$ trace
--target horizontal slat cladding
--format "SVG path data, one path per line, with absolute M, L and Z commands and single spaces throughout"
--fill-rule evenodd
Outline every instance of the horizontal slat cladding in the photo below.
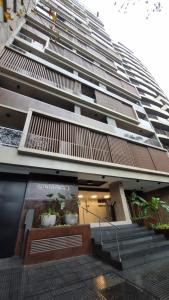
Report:
M 134 164 L 137 167 L 142 168 L 155 170 L 155 167 L 150 154 L 147 147 L 146 147 L 131 143 L 128 143 L 129 146 L 133 156 Z
M 49 68 L 44 65 L 37 62 L 23 55 L 9 49 L 5 49 L 0 59 L 0 66 L 5 67 L 12 70 L 22 74 L 24 74 L 33 78 L 40 80 L 45 83 L 46 82 L 64 90 L 68 90 L 76 94 L 80 94 L 81 87 L 80 83 L 55 71 Z
M 169 158 L 167 154 L 167 152 L 162 151 L 148 147 L 149 152 L 151 156 L 157 170 L 160 171 L 169 172 Z
M 98 91 L 95 91 L 96 99 L 96 103 L 103 106 L 115 111 L 122 114 L 134 119 L 138 119 L 137 118 L 132 107 L 113 98 L 109 96 Z
M 134 166 L 134 162 L 133 160 L 132 153 L 128 145 L 127 141 L 123 140 L 122 139 L 110 136 L 108 136 L 108 140 L 111 154 L 112 162 L 114 163 L 127 165 Z
M 51 251 L 64 249 L 67 248 L 78 247 L 82 247 L 82 235 L 72 235 L 70 236 L 66 236 L 53 238 L 34 240 L 32 241 L 30 250 L 30 254 L 34 254 Z

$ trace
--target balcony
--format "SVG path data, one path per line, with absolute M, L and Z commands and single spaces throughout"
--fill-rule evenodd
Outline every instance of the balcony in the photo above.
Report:
M 126 116 L 130 118 L 135 120 L 138 124 L 138 118 L 136 113 L 134 109 L 133 110 L 133 106 L 123 102 L 117 100 L 112 97 L 102 93 L 98 91 L 95 91 L 96 99 L 96 103 L 102 106 L 106 107 L 111 110 L 117 112 L 121 114 L 125 117 Z
M 153 138 L 149 138 L 132 132 L 119 128 L 115 128 L 115 132 L 118 136 L 126 139 L 133 140 L 133 141 L 149 145 L 158 146 L 156 147 L 161 147 L 161 146 L 157 139 Z
M 56 40 L 58 37 L 64 40 L 66 39 L 68 43 L 74 44 L 74 45 L 79 47 L 85 50 L 85 52 L 89 53 L 93 56 L 105 63 L 108 65 L 106 66 L 110 68 L 110 66 L 114 68 L 114 63 L 109 59 L 105 57 L 106 56 L 101 53 L 97 51 L 98 47 L 94 45 L 92 45 L 92 47 L 87 45 L 86 43 L 81 40 L 77 38 L 72 34 L 67 32 L 65 32 L 65 28 L 60 27 L 57 25 L 56 27 L 54 23 L 53 23 L 42 16 L 38 15 L 34 15 L 33 17 L 32 15 L 27 18 L 35 21 L 39 24 L 37 25 L 40 26 L 40 24 L 48 28 L 48 30 L 51 30 L 55 37 Z M 91 44 L 89 41 L 89 45 Z
M 89 95 L 84 93 L 82 89 L 83 85 L 77 80 L 74 80 L 78 77 L 74 76 L 75 78 L 70 77 L 66 76 L 68 72 L 64 75 L 54 69 L 55 67 L 52 63 L 51 68 L 46 65 L 46 62 L 41 63 L 34 60 L 31 55 L 26 56 L 10 49 L 5 49 L 0 59 L 0 66 L 3 68 L 2 71 L 9 72 L 14 72 L 18 73 L 19 77 L 24 76 L 24 80 L 32 79 L 37 81 L 37 83 L 48 85 L 48 90 L 50 87 L 57 88 L 57 92 L 61 94 L 66 93 L 66 98 L 69 94 L 69 97 L 77 97 L 83 100 L 84 98 L 82 94 Z M 112 113 L 117 115 L 116 111 L 122 113 L 124 118 L 130 118 L 130 121 L 134 121 L 134 123 L 138 123 L 138 119 L 136 114 L 132 107 L 132 105 L 126 104 L 114 99 L 112 102 L 113 98 L 103 93 L 96 91 L 97 95 L 96 99 L 96 103 L 101 105 L 108 109 L 113 110 Z M 92 89 L 93 95 L 96 90 L 87 86 L 88 89 Z M 95 94 L 92 99 L 94 103 Z M 119 84 L 121 81 L 117 79 Z M 107 102 L 111 101 L 110 103 Z
M 150 123 L 147 121 L 139 118 L 139 123 L 140 121 L 139 127 L 149 130 L 154 131 L 154 129 L 152 127 L 151 123 Z
M 156 133 L 162 135 L 164 135 L 169 138 L 169 131 L 168 131 L 161 129 L 156 129 Z
M 50 50 L 46 50 L 46 52 L 48 52 L 51 56 L 51 51 L 50 51 L 51 49 L 53 53 L 63 57 L 67 60 L 74 62 L 75 64 L 80 66 L 85 70 L 87 69 L 92 75 L 95 74 L 105 82 L 114 86 L 118 86 L 119 88 L 128 92 L 131 94 L 138 95 L 137 91 L 135 87 L 129 83 L 123 80 L 108 73 L 103 69 L 86 59 L 65 48 L 61 45 L 57 43 L 51 42 L 49 44 L 49 48 Z
M 29 115 L 30 121 L 28 130 L 25 129 L 18 151 L 28 155 L 43 155 L 50 158 L 63 159 L 72 159 L 76 161 L 92 163 L 97 162 L 102 163 L 105 165 L 118 164 L 124 166 L 143 168 L 154 170 L 169 172 L 169 160 L 164 150 L 156 149 L 128 141 L 118 137 L 101 133 L 81 126 L 78 126 L 68 122 L 60 121 L 54 117 L 51 117 L 34 112 L 32 112 L 32 116 Z
M 23 78 L 29 77 L 44 83 L 48 85 L 51 85 L 69 93 L 79 95 L 81 90 L 81 84 L 75 80 L 63 75 L 56 71 L 50 68 L 49 68 L 43 64 L 39 63 L 32 59 L 27 57 L 26 56 L 14 51 L 12 51 L 9 49 L 4 49 L 4 51 L 1 56 L 0 61 L 0 66 L 1 66 L 6 69 L 19 73 L 25 77 Z M 17 60 L 17 65 L 16 63 Z
M 86 70 L 86 69 L 93 74 L 95 74 L 102 78 L 105 78 L 106 76 L 106 71 L 101 68 L 88 60 L 77 54 L 72 51 L 65 48 L 60 44 L 58 43 L 50 42 L 48 46 L 49 50 L 47 49 L 45 49 L 45 51 L 50 53 L 50 55 L 52 54 L 56 54 L 65 58 L 65 59 L 75 63 L 75 64 L 80 66 Z M 51 51 L 52 50 L 53 53 Z
M 149 113 L 148 116 L 150 119 L 157 120 L 158 122 L 158 117 L 155 115 Z
M 21 139 L 22 131 L 17 130 L 13 129 L 0 126 L 0 144 L 6 146 L 14 147 L 18 148 L 19 144 Z

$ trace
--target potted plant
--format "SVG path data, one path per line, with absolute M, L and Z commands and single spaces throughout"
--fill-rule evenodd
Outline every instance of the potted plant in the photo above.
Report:
M 65 223 L 68 225 L 74 225 L 78 223 L 78 213 L 67 210 L 66 209 L 64 217 L 65 219 Z
M 158 223 L 156 224 L 152 224 L 152 229 L 154 229 L 154 232 L 157 234 L 164 234 L 167 239 L 169 239 L 169 224 L 164 224 Z
M 64 215 L 65 223 L 69 225 L 74 225 L 78 223 L 78 212 L 79 200 L 76 194 L 71 194 L 69 198 L 69 201 L 68 201 Z
M 43 213 L 40 215 L 41 221 L 41 225 L 44 227 L 54 226 L 56 222 L 56 217 L 60 215 L 52 208 L 48 208 L 48 211 Z
M 52 199 L 55 199 L 58 205 L 61 218 L 61 224 L 74 225 L 78 223 L 78 210 L 79 200 L 76 194 L 71 194 L 68 196 L 66 196 L 60 193 L 55 194 L 48 194 L 47 196 Z

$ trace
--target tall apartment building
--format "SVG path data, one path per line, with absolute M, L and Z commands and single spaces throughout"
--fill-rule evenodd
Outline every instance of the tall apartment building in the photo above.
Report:
M 2 230 L 0 238 L 4 248 L 0 254 L 1 257 L 13 254 L 19 227 L 23 221 L 23 211 L 32 206 L 32 200 L 43 200 L 50 191 L 59 191 L 69 193 L 78 190 L 80 203 L 79 212 L 79 224 L 88 223 L 95 227 L 97 221 L 96 215 L 117 223 L 131 223 L 131 215 L 126 198 L 126 192 L 134 190 L 140 191 L 145 194 L 159 189 L 166 192 L 169 184 L 169 158 L 166 150 L 169 144 L 169 102 L 165 95 L 147 70 L 131 51 L 121 44 L 113 44 L 102 23 L 95 15 L 74 0 L 40 0 L 30 5 L 26 15 L 18 19 L 9 35 L 5 35 L 5 30 L 9 29 L 6 22 L 3 29 L 3 42 L 0 49 L 0 192 L 0 221 Z M 93 214 L 89 214 L 81 208 L 87 207 Z

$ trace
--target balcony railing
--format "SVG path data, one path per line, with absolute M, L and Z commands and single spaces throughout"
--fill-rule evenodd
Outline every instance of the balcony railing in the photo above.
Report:
M 144 144 L 151 145 L 155 146 L 160 147 L 160 144 L 157 139 L 153 138 L 148 138 L 144 136 L 131 132 L 128 131 L 120 128 L 116 128 L 116 131 L 118 135 L 119 136 L 123 138 L 132 140 L 136 142 L 139 142 Z
M 3 145 L 9 146 L 12 147 L 18 147 L 20 142 L 22 131 L 17 130 L 13 129 L 0 126 L 0 144 Z
M 160 129 L 156 129 L 156 132 L 159 134 L 165 135 L 169 137 L 169 131 L 164 130 Z
M 169 145 L 167 146 L 168 145 L 163 145 L 164 149 L 166 149 L 169 153 Z
M 152 119 L 158 120 L 158 117 L 152 114 L 148 114 L 148 117 Z

